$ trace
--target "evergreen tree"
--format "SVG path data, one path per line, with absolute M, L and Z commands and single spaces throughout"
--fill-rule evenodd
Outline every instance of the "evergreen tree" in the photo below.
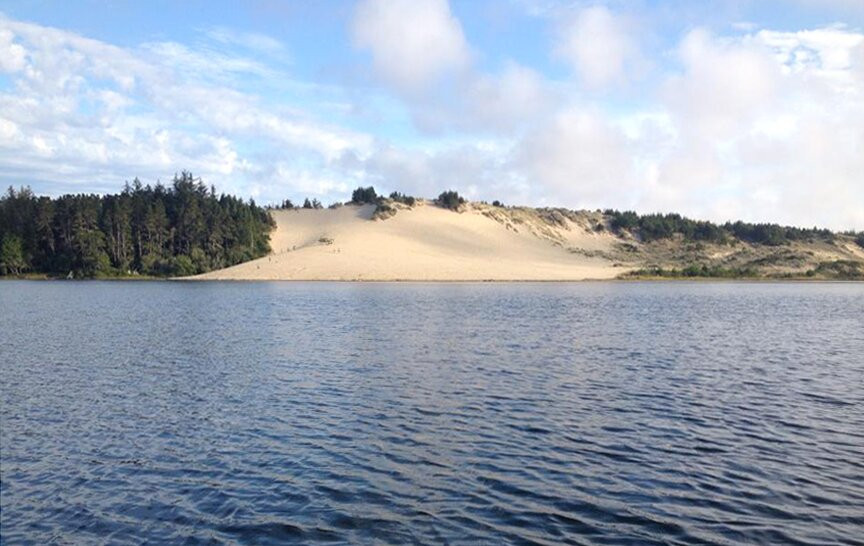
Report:
M 461 205 L 465 203 L 465 199 L 460 196 L 457 191 L 449 190 L 441 193 L 435 203 L 442 207 L 452 210 L 458 210 Z
M 115 195 L 65 195 L 58 198 L 36 197 L 25 187 L 17 191 L 11 188 L 0 199 L 0 242 L 3 246 L 2 274 L 16 274 L 27 270 L 64 276 L 71 271 L 76 277 L 126 274 L 131 271 L 151 275 L 178 275 L 202 272 L 262 256 L 269 252 L 269 233 L 274 225 L 269 213 L 254 203 L 226 195 L 217 196 L 215 191 L 185 171 L 173 179 L 169 188 L 157 183 L 154 187 L 143 185 L 138 179 L 124 185 L 123 192 Z
M 374 187 L 371 186 L 367 187 L 359 187 L 352 192 L 352 203 L 357 204 L 376 204 L 378 197 Z
M 20 275 L 27 267 L 27 261 L 24 254 L 23 245 L 20 237 L 11 233 L 7 233 L 0 244 L 0 268 L 4 274 Z

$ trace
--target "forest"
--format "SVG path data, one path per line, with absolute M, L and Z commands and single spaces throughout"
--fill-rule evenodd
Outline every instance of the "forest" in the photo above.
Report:
M 266 255 L 270 251 L 269 234 L 275 225 L 267 210 L 251 201 L 224 194 L 218 195 L 212 186 L 208 188 L 201 180 L 185 171 L 175 177 L 170 185 L 144 185 L 137 179 L 127 184 L 119 194 L 107 195 L 84 194 L 66 195 L 55 198 L 34 195 L 29 188 L 9 189 L 0 199 L 0 275 L 36 274 L 80 278 L 145 275 L 150 276 L 186 276 L 225 267 Z
M 706 221 L 691 220 L 678 214 L 652 214 L 640 215 L 632 211 L 620 211 L 609 209 L 603 212 L 608 217 L 612 229 L 619 232 L 624 230 L 639 234 L 641 240 L 646 242 L 670 238 L 680 234 L 684 240 L 723 243 L 736 239 L 750 243 L 777 246 L 794 241 L 834 240 L 834 235 L 830 230 L 817 228 L 799 228 L 766 223 L 727 222 L 721 225 Z

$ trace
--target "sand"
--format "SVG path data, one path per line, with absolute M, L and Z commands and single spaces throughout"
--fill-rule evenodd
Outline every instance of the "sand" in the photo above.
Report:
M 569 281 L 613 278 L 628 270 L 601 256 L 615 244 L 615 237 L 607 233 L 596 233 L 588 227 L 567 219 L 556 224 L 540 221 L 529 213 L 477 204 L 466 206 L 462 212 L 451 211 L 424 202 L 412 208 L 402 207 L 392 218 L 372 219 L 375 207 L 348 205 L 334 209 L 313 210 L 305 209 L 272 211 L 277 227 L 271 235 L 272 254 L 259 259 L 190 278 L 204 280 L 429 281 Z

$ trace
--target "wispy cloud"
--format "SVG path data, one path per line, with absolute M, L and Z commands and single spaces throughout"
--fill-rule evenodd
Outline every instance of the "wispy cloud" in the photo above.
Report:
M 163 179 L 179 169 L 191 169 L 226 190 L 273 201 L 306 194 L 325 200 L 343 199 L 353 185 L 370 184 L 427 196 L 452 186 L 475 198 L 530 204 L 631 208 L 643 211 L 674 211 L 721 221 L 736 218 L 864 230 L 864 32 L 850 23 L 819 24 L 783 31 L 752 21 L 747 10 L 733 11 L 722 25 L 716 20 L 672 30 L 634 10 L 632 2 L 532 3 L 532 24 L 544 24 L 542 59 L 522 55 L 520 50 L 477 40 L 468 25 L 445 0 L 414 2 L 362 0 L 344 14 L 341 55 L 351 57 L 350 74 L 303 70 L 298 57 L 283 41 L 268 34 L 236 30 L 229 25 L 203 27 L 185 40 L 148 40 L 122 47 L 66 30 L 0 16 L 0 182 L 33 183 L 53 191 L 110 190 L 131 176 Z
M 1 67 L 14 85 L 0 93 L 0 130 L 5 138 L 0 143 L 0 174 L 8 183 L 45 182 L 60 187 L 103 190 L 116 187 L 120 181 L 136 175 L 153 179 L 180 169 L 192 169 L 228 190 L 255 194 L 264 188 L 251 189 L 252 176 L 264 172 L 255 162 L 281 156 L 323 168 L 348 149 L 363 154 L 372 140 L 369 136 L 325 122 L 273 103 L 239 86 L 253 78 L 290 78 L 254 58 L 171 42 L 152 42 L 133 49 L 121 48 L 66 31 L 0 18 L 0 44 L 7 60 Z M 272 196 L 290 189 L 291 179 L 271 179 L 266 194 Z

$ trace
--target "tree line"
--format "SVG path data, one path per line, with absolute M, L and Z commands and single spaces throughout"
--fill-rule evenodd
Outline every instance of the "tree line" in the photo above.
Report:
M 717 243 L 725 243 L 734 238 L 746 242 L 775 246 L 786 244 L 792 241 L 807 241 L 822 240 L 830 243 L 835 237 L 834 233 L 827 229 L 790 227 L 767 223 L 727 222 L 721 225 L 706 221 L 691 220 L 678 214 L 654 214 L 640 215 L 632 211 L 609 210 L 603 211 L 613 230 L 620 231 L 625 230 L 639 235 L 640 239 L 647 242 L 670 238 L 678 234 L 688 241 L 701 241 Z
M 170 185 L 143 185 L 137 178 L 118 194 L 108 195 L 83 194 L 65 195 L 55 198 L 34 195 L 30 188 L 10 189 L 0 199 L 0 274 L 35 273 L 79 277 L 96 277 L 122 275 L 183 276 L 225 267 L 263 256 L 270 252 L 269 233 L 275 225 L 267 210 L 250 201 L 224 194 L 219 195 L 190 173 L 185 171 L 175 177 Z

